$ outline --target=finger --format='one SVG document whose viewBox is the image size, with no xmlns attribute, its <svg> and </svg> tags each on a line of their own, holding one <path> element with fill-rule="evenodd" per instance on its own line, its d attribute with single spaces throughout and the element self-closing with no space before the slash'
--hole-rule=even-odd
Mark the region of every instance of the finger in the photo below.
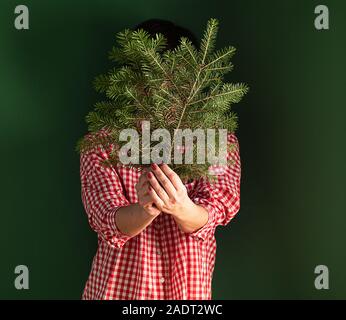
<svg viewBox="0 0 346 320">
<path fill-rule="evenodd" d="M 161 169 L 165 174 L 171 182 L 175 189 L 177 190 L 184 186 L 184 185 L 179 176 L 166 164 L 162 164 L 160 167 Z"/>
<path fill-rule="evenodd" d="M 167 193 L 163 187 L 160 184 L 153 173 L 151 172 L 149 172 L 147 176 L 148 176 L 148 180 L 150 184 L 150 186 L 154 189 L 156 193 L 163 202 L 167 202 L 169 198 L 168 194 Z M 150 190 L 150 187 L 149 188 Z"/>
<path fill-rule="evenodd" d="M 142 167 L 141 173 L 144 174 L 150 171 L 151 170 L 150 166 L 144 166 L 146 167 Z"/>
<path fill-rule="evenodd" d="M 157 164 L 152 164 L 152 171 L 155 175 L 155 176 L 162 186 L 166 192 L 170 197 L 174 197 L 176 194 L 176 190 L 172 183 L 165 174 L 160 168 Z M 149 181 L 152 185 L 152 182 L 148 175 Z"/>
<path fill-rule="evenodd" d="M 138 197 L 142 197 L 148 194 L 149 188 L 150 185 L 148 181 L 145 181 L 142 185 L 141 187 L 137 187 L 137 193 Z"/>
<path fill-rule="evenodd" d="M 138 199 L 138 203 L 143 206 L 145 206 L 149 204 L 153 203 L 153 201 L 152 196 L 148 193 L 147 195 L 143 196 L 142 197 Z"/>
<path fill-rule="evenodd" d="M 147 178 L 147 170 L 143 172 L 140 176 L 138 180 L 138 187 L 141 188 L 148 179 Z"/>
<path fill-rule="evenodd" d="M 156 206 L 156 207 L 160 209 L 161 208 L 163 208 L 164 204 L 164 203 L 153 188 L 154 187 L 149 186 L 149 190 L 148 193 L 151 198 Z"/>
</svg>

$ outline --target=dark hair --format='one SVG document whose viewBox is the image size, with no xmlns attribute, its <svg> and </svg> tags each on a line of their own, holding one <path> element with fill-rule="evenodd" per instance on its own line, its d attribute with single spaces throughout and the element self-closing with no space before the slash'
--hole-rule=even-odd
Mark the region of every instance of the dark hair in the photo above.
<svg viewBox="0 0 346 320">
<path fill-rule="evenodd" d="M 155 36 L 155 34 L 160 33 L 164 35 L 167 40 L 167 44 L 166 48 L 169 50 L 176 48 L 179 44 L 180 38 L 185 37 L 192 42 L 192 43 L 197 49 L 199 46 L 197 39 L 191 31 L 172 22 L 167 20 L 157 19 L 149 19 L 137 25 L 134 30 L 142 29 L 149 33 L 151 36 Z"/>
</svg>

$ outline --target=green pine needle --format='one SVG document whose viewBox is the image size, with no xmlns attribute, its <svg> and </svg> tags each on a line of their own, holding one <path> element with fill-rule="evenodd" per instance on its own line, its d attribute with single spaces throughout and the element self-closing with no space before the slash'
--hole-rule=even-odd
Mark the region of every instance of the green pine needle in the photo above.
<svg viewBox="0 0 346 320">
<path fill-rule="evenodd" d="M 233 67 L 231 60 L 236 50 L 232 45 L 215 51 L 216 40 L 219 24 L 218 19 L 210 19 L 200 43 L 200 47 L 196 48 L 187 38 L 182 37 L 179 46 L 173 50 L 165 50 L 166 40 L 160 33 L 153 37 L 143 30 L 134 31 L 127 29 L 117 34 L 116 39 L 117 45 L 112 48 L 108 54 L 109 59 L 116 64 L 106 73 L 96 77 L 93 84 L 96 91 L 106 95 L 106 100 L 96 103 L 93 111 L 89 112 L 86 118 L 89 134 L 78 141 L 76 151 L 85 152 L 99 146 L 107 147 L 110 143 L 115 146 L 117 151 L 125 143 L 118 140 L 121 130 L 131 128 L 141 132 L 140 122 L 144 120 L 150 120 L 151 131 L 160 128 L 165 128 L 169 131 L 173 140 L 175 129 L 198 128 L 228 129 L 231 134 L 238 128 L 238 118 L 231 108 L 234 103 L 238 103 L 249 90 L 248 85 L 241 83 L 227 83 L 223 80 L 225 75 L 232 71 Z M 183 180 L 194 179 L 204 176 L 210 177 L 208 172 L 209 162 L 203 165 L 194 163 L 190 165 L 184 164 L 172 164 L 172 168 L 178 173 Z M 119 154 L 113 151 L 107 164 L 119 165 Z M 98 134 L 103 129 L 110 133 L 107 137 Z M 194 158 L 198 152 L 194 149 Z M 157 143 L 152 142 L 151 148 Z"/>
</svg>

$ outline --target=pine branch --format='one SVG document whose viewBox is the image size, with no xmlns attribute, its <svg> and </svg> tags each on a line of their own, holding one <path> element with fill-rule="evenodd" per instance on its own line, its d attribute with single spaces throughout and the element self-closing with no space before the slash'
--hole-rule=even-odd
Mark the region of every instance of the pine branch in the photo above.
<svg viewBox="0 0 346 320">
<path fill-rule="evenodd" d="M 181 37 L 179 46 L 173 50 L 165 50 L 167 42 L 163 35 L 158 34 L 153 37 L 143 30 L 134 31 L 127 29 L 117 34 L 116 39 L 117 45 L 112 47 L 108 54 L 108 58 L 116 65 L 106 73 L 96 77 L 93 84 L 96 91 L 106 95 L 107 100 L 99 102 L 94 105 L 94 110 L 88 113 L 85 119 L 88 125 L 89 134 L 78 141 L 76 149 L 81 152 L 100 146 L 105 148 L 111 145 L 115 147 L 105 165 L 120 165 L 118 151 L 125 142 L 120 142 L 118 138 L 122 129 L 133 128 L 140 131 L 142 120 L 150 120 L 151 132 L 159 128 L 166 128 L 173 137 L 173 142 L 178 129 L 221 128 L 234 132 L 238 126 L 237 117 L 231 110 L 231 105 L 240 101 L 248 91 L 247 85 L 240 83 L 233 84 L 224 82 L 224 76 L 234 68 L 231 61 L 236 49 L 230 46 L 214 52 L 219 22 L 215 19 L 209 19 L 198 50 L 187 38 Z M 209 163 L 201 164 L 194 163 L 190 165 L 183 164 L 179 165 L 173 164 L 172 168 L 179 174 L 182 179 L 205 177 L 212 180 L 208 170 Z M 155 142 L 151 141 L 147 148 L 151 151 L 156 146 Z M 197 149 L 193 145 L 193 156 L 195 161 L 197 154 Z M 141 164 L 129 164 L 134 168 L 140 168 Z M 173 161 L 173 145 L 170 154 Z M 142 150 L 139 146 L 138 152 L 142 156 Z"/>
</svg>

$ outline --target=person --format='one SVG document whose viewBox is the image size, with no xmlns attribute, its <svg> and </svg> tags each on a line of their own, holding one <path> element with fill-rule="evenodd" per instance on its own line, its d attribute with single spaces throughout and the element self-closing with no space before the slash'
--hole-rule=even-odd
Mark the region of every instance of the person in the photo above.
<svg viewBox="0 0 346 320">
<path fill-rule="evenodd" d="M 108 159 L 110 153 L 113 149 L 112 145 L 107 149 L 100 147 L 81 153 L 80 160 L 81 195 L 90 226 L 98 234 L 98 246 L 82 296 L 82 300 L 212 300 L 212 279 L 215 265 L 216 249 L 215 228 L 220 225 L 225 226 L 236 215 L 240 208 L 240 188 L 241 168 L 239 144 L 236 134 L 232 133 L 228 137 L 235 147 L 227 154 L 232 163 L 213 181 L 201 178 L 183 183 L 177 174 L 166 164 L 152 164 L 150 169 L 139 170 L 124 166 L 108 167 L 101 165 L 102 161 Z M 142 28 L 152 35 L 162 33 L 167 39 L 167 49 L 173 49 L 178 45 L 180 37 L 185 36 L 197 47 L 198 43 L 190 31 L 169 21 L 153 19 L 138 25 L 136 29 Z M 107 134 L 101 130 L 100 135 Z"/>
</svg>

